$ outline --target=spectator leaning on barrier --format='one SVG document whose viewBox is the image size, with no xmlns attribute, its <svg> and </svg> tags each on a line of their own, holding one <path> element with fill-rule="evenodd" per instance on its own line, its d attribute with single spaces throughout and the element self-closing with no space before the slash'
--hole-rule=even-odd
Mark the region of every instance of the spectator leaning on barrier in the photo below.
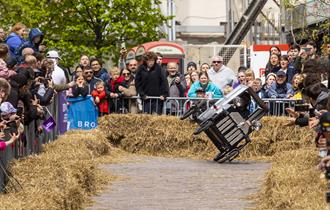
<svg viewBox="0 0 330 210">
<path fill-rule="evenodd" d="M 276 82 L 275 82 L 271 85 L 269 89 L 268 96 L 271 98 L 289 98 L 293 96 L 294 94 L 294 92 L 291 86 L 291 84 L 286 82 L 286 73 L 282 71 L 278 71 L 276 75 Z"/>
<path fill-rule="evenodd" d="M 134 78 L 130 71 L 127 69 L 123 69 L 122 73 L 120 74 L 124 77 L 124 81 L 123 82 L 119 84 L 118 89 L 123 95 L 123 96 L 128 97 L 136 96 L 137 95 Z M 125 99 L 123 100 L 124 106 L 129 112 L 134 114 L 137 113 L 138 113 L 138 107 L 136 99 Z"/>
<path fill-rule="evenodd" d="M 187 84 L 186 83 L 184 76 L 179 73 L 178 71 L 178 67 L 177 63 L 173 62 L 169 62 L 167 65 L 167 79 L 169 87 L 169 97 L 184 97 L 184 93 L 186 89 Z"/>
<path fill-rule="evenodd" d="M 134 78 L 135 78 L 136 72 L 137 74 L 138 65 L 138 61 L 134 59 L 130 61 L 129 62 L 127 68 L 131 73 Z"/>
<path fill-rule="evenodd" d="M 212 62 L 213 66 L 207 71 L 210 81 L 211 81 L 219 88 L 223 91 L 226 86 L 230 86 L 231 87 L 237 80 L 234 72 L 229 68 L 224 65 L 223 64 L 223 58 L 220 56 L 215 56 L 212 58 Z"/>
<path fill-rule="evenodd" d="M 209 77 L 207 73 L 205 72 L 201 72 L 199 75 L 199 81 L 195 82 L 191 87 L 188 93 L 188 97 L 196 98 L 197 97 L 201 96 L 205 98 L 222 98 L 223 96 L 223 94 L 221 90 L 214 84 L 209 80 Z M 199 94 L 199 93 L 204 93 L 200 95 Z"/>
<path fill-rule="evenodd" d="M 98 107 L 98 112 L 99 116 L 103 116 L 109 114 L 109 102 L 107 98 L 106 87 L 104 82 L 102 81 L 98 81 L 96 84 L 96 89 L 93 90 L 91 95 L 94 97 L 94 100 Z"/>
<path fill-rule="evenodd" d="M 165 99 L 168 95 L 168 84 L 160 66 L 156 63 L 157 55 L 152 52 L 148 52 L 143 55 L 143 64 L 138 67 L 137 73 L 135 79 L 135 84 L 137 91 L 140 96 L 144 101 L 144 113 L 154 113 L 161 114 L 162 112 L 163 103 Z M 148 99 L 148 96 L 152 96 L 159 97 L 159 99 Z"/>
</svg>

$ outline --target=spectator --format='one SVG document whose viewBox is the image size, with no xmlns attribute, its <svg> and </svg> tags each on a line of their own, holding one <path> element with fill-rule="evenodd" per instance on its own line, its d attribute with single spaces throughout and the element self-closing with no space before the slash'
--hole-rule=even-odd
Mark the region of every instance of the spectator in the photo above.
<svg viewBox="0 0 330 210">
<path fill-rule="evenodd" d="M 102 80 L 105 84 L 108 84 L 109 80 L 110 79 L 109 74 L 105 68 L 102 68 L 102 62 L 101 60 L 97 58 L 92 58 L 90 62 L 91 67 L 94 72 L 94 77 L 95 77 Z"/>
<path fill-rule="evenodd" d="M 52 60 L 53 60 L 54 64 L 54 69 L 52 73 L 52 79 L 55 85 L 56 84 L 66 84 L 67 82 L 67 81 L 64 70 L 58 66 L 59 60 L 61 59 L 57 51 L 53 50 L 47 52 L 46 57 Z"/>
<path fill-rule="evenodd" d="M 88 94 L 91 94 L 94 89 L 96 89 L 96 83 L 99 81 L 103 81 L 99 79 L 94 77 L 94 73 L 90 66 L 86 66 L 83 70 L 83 75 L 84 79 L 86 82 L 88 86 Z"/>
<path fill-rule="evenodd" d="M 6 34 L 3 28 L 0 27 L 0 44 L 4 43 L 5 41 Z"/>
<path fill-rule="evenodd" d="M 286 82 L 286 73 L 282 71 L 278 71 L 276 75 L 276 82 L 275 82 L 271 85 L 269 89 L 268 96 L 271 98 L 287 98 L 285 99 L 291 98 L 294 94 L 291 84 Z"/>
<path fill-rule="evenodd" d="M 128 69 L 124 69 L 122 72 L 122 76 L 124 77 L 124 81 L 118 86 L 118 90 L 122 93 L 123 96 L 128 97 L 136 96 L 137 95 L 134 78 L 130 71 Z M 129 112 L 134 114 L 138 113 L 138 107 L 136 99 L 124 99 L 124 106 Z"/>
<path fill-rule="evenodd" d="M 131 73 L 134 78 L 135 78 L 136 72 L 137 74 L 138 65 L 138 61 L 134 59 L 130 61 L 129 60 L 128 69 Z"/>
<path fill-rule="evenodd" d="M 269 51 L 270 56 L 271 55 L 275 54 L 279 56 L 281 56 L 281 52 L 280 48 L 274 45 L 273 47 L 272 45 Z"/>
<path fill-rule="evenodd" d="M 84 75 L 78 75 L 75 82 L 77 83 L 72 87 L 72 97 L 75 98 L 80 96 L 85 97 L 89 94 L 89 88 L 88 84 L 85 80 L 83 76 Z"/>
<path fill-rule="evenodd" d="M 124 80 L 124 77 L 120 75 L 120 69 L 116 67 L 115 67 L 110 70 L 111 78 L 111 79 L 109 82 L 109 88 L 108 88 L 110 93 L 109 95 L 111 99 L 110 110 L 110 112 L 125 112 L 122 101 L 123 94 L 119 89 L 120 83 L 121 85 Z"/>
<path fill-rule="evenodd" d="M 144 108 L 143 112 L 148 113 L 154 113 L 161 114 L 162 112 L 163 102 L 168 94 L 168 85 L 166 78 L 165 78 L 161 68 L 156 62 L 157 58 L 156 54 L 152 52 L 147 52 L 143 57 L 143 64 L 138 67 L 137 73 L 135 79 L 135 84 L 137 91 L 140 96 L 144 101 Z M 156 99 L 148 99 L 148 96 L 155 96 L 160 98 L 160 100 Z"/>
<path fill-rule="evenodd" d="M 313 41 L 308 41 L 306 44 L 305 50 L 308 56 L 308 59 L 317 59 L 318 61 L 319 57 L 317 54 L 317 46 L 315 42 Z"/>
<path fill-rule="evenodd" d="M 210 81 L 208 76 L 207 72 L 201 72 L 199 75 L 199 81 L 195 82 L 191 87 L 188 93 L 188 97 L 192 97 L 195 98 L 199 96 L 201 96 L 205 98 L 218 98 L 218 99 L 223 97 L 222 91 L 214 84 Z M 199 92 L 205 93 L 203 94 L 199 95 Z"/>
<path fill-rule="evenodd" d="M 207 72 L 210 68 L 209 64 L 205 63 L 201 64 L 200 68 L 200 72 Z"/>
<path fill-rule="evenodd" d="M 22 61 L 23 60 L 22 55 L 22 50 L 25 48 L 29 48 L 33 49 L 34 52 L 39 52 L 39 45 L 42 43 L 44 35 L 43 34 L 40 30 L 41 29 L 36 28 L 32 28 L 29 33 L 29 37 L 28 41 L 23 42 L 17 49 L 17 52 L 14 53 L 17 55 L 18 62 Z"/>
<path fill-rule="evenodd" d="M 255 79 L 255 76 L 253 70 L 249 69 L 248 68 L 245 72 L 246 81 L 246 85 L 249 85 L 247 86 L 252 87 L 253 83 Z"/>
<path fill-rule="evenodd" d="M 256 78 L 253 82 L 252 85 L 252 87 L 253 91 L 256 93 L 257 97 L 258 95 L 261 99 L 263 95 L 262 90 L 262 80 L 260 78 Z"/>
<path fill-rule="evenodd" d="M 188 63 L 187 66 L 187 73 L 189 73 L 189 74 L 193 72 L 197 71 L 197 66 L 195 62 L 192 61 Z"/>
<path fill-rule="evenodd" d="M 21 44 L 25 42 L 24 35 L 26 34 L 27 30 L 26 26 L 24 24 L 20 23 L 17 23 L 12 27 L 11 32 L 8 36 L 5 41 L 8 46 L 9 46 L 10 54 L 11 57 L 16 59 L 17 57 L 17 53 L 16 55 L 17 50 Z"/>
<path fill-rule="evenodd" d="M 293 66 L 294 70 L 295 68 L 296 73 L 300 73 L 301 71 L 301 67 L 302 63 L 301 62 L 301 58 L 299 56 L 300 49 L 299 45 L 295 44 L 291 46 L 289 50 L 291 52 L 292 60 L 289 60 L 289 65 Z"/>
<path fill-rule="evenodd" d="M 169 62 L 167 65 L 167 79 L 169 87 L 169 96 L 172 97 L 183 97 L 187 85 L 184 76 L 179 74 L 178 70 L 178 66 L 177 63 L 173 62 Z"/>
<path fill-rule="evenodd" d="M 160 65 L 161 67 L 163 63 L 163 61 L 162 63 L 163 59 L 163 55 L 161 53 L 157 52 L 156 51 L 157 59 L 156 63 Z"/>
<path fill-rule="evenodd" d="M 0 132 L 0 151 L 2 151 L 6 149 L 6 147 L 7 147 L 15 142 L 17 142 L 15 141 L 19 138 L 19 134 L 16 134 L 14 133 L 10 135 L 10 139 L 7 141 L 4 139 L 5 135 L 3 132 Z"/>
<path fill-rule="evenodd" d="M 96 90 L 95 88 L 92 92 L 92 96 L 94 97 L 94 100 L 98 107 L 98 110 L 99 116 L 103 116 L 109 114 L 109 103 L 107 99 L 107 95 L 105 85 L 106 84 L 102 81 L 98 81 L 96 84 Z"/>
<path fill-rule="evenodd" d="M 89 57 L 86 55 L 81 55 L 80 60 L 79 66 L 83 69 L 84 68 L 88 66 L 89 66 L 90 62 Z"/>
<path fill-rule="evenodd" d="M 0 57 L 0 78 L 3 78 L 7 80 L 12 76 L 16 74 L 16 72 L 12 70 L 9 70 L 7 67 L 7 66 L 6 62 L 2 59 Z"/>
<path fill-rule="evenodd" d="M 11 87 L 8 81 L 2 78 L 0 78 L 0 104 L 6 100 L 10 93 Z"/>
<path fill-rule="evenodd" d="M 184 96 L 186 97 L 188 96 L 188 92 L 193 83 L 199 80 L 199 77 L 197 72 L 192 72 L 191 74 L 187 73 L 186 72 L 185 76 L 187 87 L 185 91 Z"/>
<path fill-rule="evenodd" d="M 296 72 L 295 71 L 294 67 L 291 65 L 289 65 L 289 63 L 288 56 L 286 55 L 282 55 L 280 58 L 280 68 L 281 66 L 280 70 L 285 72 L 287 77 L 287 82 L 290 83 L 292 82 L 292 79 Z"/>
<path fill-rule="evenodd" d="M 0 43 L 0 59 L 3 59 L 4 61 L 8 61 L 7 60 L 9 57 L 9 49 L 7 45 L 2 43 Z"/>
<path fill-rule="evenodd" d="M 227 86 L 229 86 L 231 87 L 237 80 L 235 75 L 233 71 L 229 68 L 224 65 L 223 64 L 223 58 L 220 56 L 214 56 L 212 59 L 212 61 L 213 67 L 210 68 L 207 73 L 208 73 L 210 81 L 212 81 L 216 86 L 222 90 Z"/>
<path fill-rule="evenodd" d="M 277 54 L 271 54 L 269 60 L 268 64 L 266 65 L 265 72 L 265 74 L 266 78 L 269 73 L 274 73 L 276 74 L 279 70 L 281 68 L 280 65 L 280 56 Z"/>
<path fill-rule="evenodd" d="M 301 88 L 300 89 L 303 79 L 303 75 L 301 74 L 295 74 L 292 79 L 292 88 L 294 92 L 294 94 L 292 98 L 293 99 L 300 100 L 302 99 Z"/>
<path fill-rule="evenodd" d="M 242 84 L 243 85 L 247 85 L 245 70 L 242 70 L 238 72 L 237 77 L 238 81 L 233 84 L 233 89 L 234 89 L 238 86 Z"/>
</svg>

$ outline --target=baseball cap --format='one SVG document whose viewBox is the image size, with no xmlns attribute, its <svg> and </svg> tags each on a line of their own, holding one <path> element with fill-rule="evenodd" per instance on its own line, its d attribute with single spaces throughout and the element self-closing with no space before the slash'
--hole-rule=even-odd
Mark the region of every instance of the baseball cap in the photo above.
<svg viewBox="0 0 330 210">
<path fill-rule="evenodd" d="M 4 102 L 0 105 L 1 115 L 5 115 L 15 113 L 17 112 L 17 108 L 16 110 L 10 102 Z"/>
<path fill-rule="evenodd" d="M 57 51 L 53 50 L 49 51 L 48 51 L 46 55 L 47 58 L 56 58 L 61 59 Z"/>
<path fill-rule="evenodd" d="M 278 76 L 286 76 L 286 73 L 285 72 L 280 70 L 281 71 L 279 71 L 275 74 Z"/>
</svg>

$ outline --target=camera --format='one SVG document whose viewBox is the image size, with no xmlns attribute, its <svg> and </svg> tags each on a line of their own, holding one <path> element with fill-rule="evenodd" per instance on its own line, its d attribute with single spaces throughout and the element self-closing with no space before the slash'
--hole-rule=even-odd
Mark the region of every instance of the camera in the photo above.
<svg viewBox="0 0 330 210">
<path fill-rule="evenodd" d="M 294 110 L 297 112 L 308 112 L 309 110 L 309 104 L 295 104 L 294 106 Z"/>
</svg>

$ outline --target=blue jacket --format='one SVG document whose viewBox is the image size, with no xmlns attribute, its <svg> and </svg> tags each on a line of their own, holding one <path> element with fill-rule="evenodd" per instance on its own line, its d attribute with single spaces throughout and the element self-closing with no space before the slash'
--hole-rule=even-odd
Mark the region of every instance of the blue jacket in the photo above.
<svg viewBox="0 0 330 210">
<path fill-rule="evenodd" d="M 25 40 L 21 37 L 15 33 L 13 32 L 9 34 L 5 41 L 5 42 L 9 47 L 10 55 L 12 58 L 16 57 L 15 53 L 21 44 L 25 42 Z"/>
<path fill-rule="evenodd" d="M 105 84 L 109 84 L 108 83 L 110 79 L 110 78 L 109 74 L 105 68 L 101 68 L 95 75 L 94 73 L 94 77 L 95 77 L 102 80 Z"/>
<path fill-rule="evenodd" d="M 15 53 L 17 58 L 20 63 L 22 63 L 23 58 L 22 57 L 22 50 L 25 48 L 31 48 L 35 51 L 33 52 L 39 52 L 39 45 L 42 43 L 44 35 L 43 34 L 41 30 L 37 28 L 32 28 L 30 31 L 29 36 L 29 40 L 22 43 L 16 50 L 17 50 Z M 38 43 L 34 43 L 33 40 L 33 39 L 38 36 L 40 36 L 40 40 Z"/>
<path fill-rule="evenodd" d="M 212 92 L 213 94 L 213 98 L 222 98 L 223 96 L 223 95 L 220 89 L 214 84 L 210 82 L 209 82 L 205 90 L 206 94 L 208 92 Z M 188 97 L 197 97 L 196 91 L 201 88 L 202 88 L 200 83 L 201 82 L 197 81 L 193 83 L 193 84 L 190 88 L 188 92 Z"/>
<path fill-rule="evenodd" d="M 291 95 L 292 96 L 294 95 L 294 91 L 290 83 L 284 83 L 281 85 L 279 85 L 275 82 L 274 82 L 269 89 L 268 94 L 269 98 L 290 98 L 287 96 Z"/>
</svg>

